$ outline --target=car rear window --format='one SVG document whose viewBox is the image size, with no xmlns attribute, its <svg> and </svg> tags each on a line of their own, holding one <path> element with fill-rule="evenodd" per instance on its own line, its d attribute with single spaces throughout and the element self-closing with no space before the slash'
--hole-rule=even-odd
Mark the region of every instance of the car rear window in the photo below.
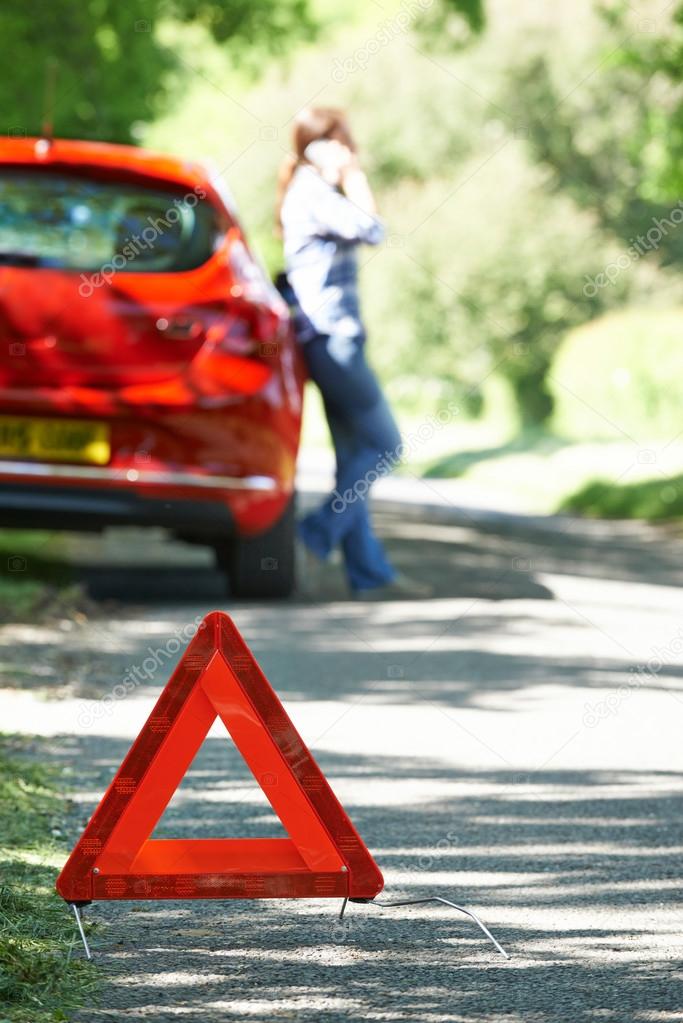
<svg viewBox="0 0 683 1023">
<path fill-rule="evenodd" d="M 0 169 L 0 265 L 35 266 L 94 272 L 113 264 L 118 272 L 176 272 L 195 268 L 206 262 L 215 250 L 219 235 L 216 211 L 196 191 L 131 184 L 44 169 Z"/>
</svg>

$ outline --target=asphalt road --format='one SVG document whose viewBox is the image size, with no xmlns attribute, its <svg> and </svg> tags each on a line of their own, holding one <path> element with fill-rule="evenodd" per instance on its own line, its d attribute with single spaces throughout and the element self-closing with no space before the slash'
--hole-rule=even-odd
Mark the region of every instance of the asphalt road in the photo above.
<svg viewBox="0 0 683 1023">
<path fill-rule="evenodd" d="M 206 554 L 143 536 L 73 542 L 74 561 L 103 613 L 89 620 L 0 629 L 3 728 L 50 735 L 54 756 L 71 766 L 74 792 L 73 839 L 105 788 L 175 663 L 183 627 L 216 606 L 231 613 L 386 875 L 387 897 L 442 895 L 477 910 L 512 957 L 505 962 L 468 919 L 442 905 L 393 910 L 351 905 L 343 927 L 337 921 L 338 902 L 101 903 L 86 911 L 97 924 L 91 940 L 107 986 L 103 1002 L 78 1014 L 77 1023 L 111 1020 L 203 1023 L 230 1020 L 336 1023 L 343 1020 L 659 1023 L 683 1019 L 682 876 L 683 541 L 636 526 L 562 524 L 551 532 L 522 519 L 444 513 L 431 523 L 415 510 L 381 515 L 382 532 L 402 569 L 435 585 L 435 600 L 364 604 L 346 602 L 336 568 L 313 601 L 274 605 L 230 605 Z M 277 835 L 280 827 L 220 727 L 214 729 L 155 832 L 156 837 Z M 142 679 L 131 696 L 117 700 L 115 686 L 132 673 Z"/>
</svg>

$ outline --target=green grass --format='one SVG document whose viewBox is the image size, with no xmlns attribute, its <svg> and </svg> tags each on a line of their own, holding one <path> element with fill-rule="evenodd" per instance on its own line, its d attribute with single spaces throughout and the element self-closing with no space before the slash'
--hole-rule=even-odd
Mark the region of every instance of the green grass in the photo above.
<svg viewBox="0 0 683 1023">
<path fill-rule="evenodd" d="M 669 478 L 660 477 L 625 485 L 603 480 L 593 480 L 563 499 L 558 510 L 568 513 L 584 515 L 597 518 L 620 519 L 670 520 L 683 517 L 683 474 Z"/>
<path fill-rule="evenodd" d="M 0 1023 L 52 1023 L 69 1019 L 72 1011 L 92 999 L 97 983 L 93 966 L 73 956 L 75 937 L 74 922 L 61 898 L 54 892 L 54 881 L 68 851 L 60 838 L 66 806 L 57 788 L 59 773 L 33 761 L 37 751 L 27 740 L 0 734 L 0 954 Z"/>
<path fill-rule="evenodd" d="M 598 517 L 669 519 L 683 516 L 683 443 L 653 440 L 641 445 L 624 440 L 608 441 L 603 439 L 575 441 L 541 430 L 515 435 L 497 435 L 482 428 L 481 437 L 471 423 L 466 430 L 453 426 L 440 441 L 452 446 L 435 457 L 416 458 L 412 471 L 427 478 L 457 479 L 490 506 L 532 514 L 572 513 Z"/>
<path fill-rule="evenodd" d="M 11 621 L 33 619 L 38 615 L 78 604 L 81 598 L 80 590 L 74 586 L 71 571 L 63 559 L 59 535 L 38 531 L 0 530 L 0 621 Z"/>
</svg>

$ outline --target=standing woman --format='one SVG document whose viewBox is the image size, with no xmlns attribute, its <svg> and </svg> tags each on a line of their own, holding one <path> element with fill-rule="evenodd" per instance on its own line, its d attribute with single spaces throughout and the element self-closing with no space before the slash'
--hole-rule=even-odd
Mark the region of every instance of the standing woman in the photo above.
<svg viewBox="0 0 683 1023">
<path fill-rule="evenodd" d="M 377 379 L 365 360 L 365 334 L 358 302 L 356 249 L 360 243 L 376 245 L 383 240 L 384 229 L 377 217 L 374 200 L 343 113 L 334 108 L 307 108 L 295 117 L 293 132 L 294 154 L 283 163 L 278 184 L 278 212 L 283 234 L 286 272 L 291 298 L 297 311 L 297 331 L 309 373 L 321 393 L 336 455 L 336 492 L 299 524 L 299 538 L 309 554 L 324 562 L 338 545 L 343 553 L 348 582 L 354 597 L 370 599 L 408 591 L 406 581 L 395 572 L 372 528 L 367 499 L 370 483 L 399 460 L 401 445 L 400 434 Z M 420 588 L 410 585 L 415 596 Z"/>
</svg>

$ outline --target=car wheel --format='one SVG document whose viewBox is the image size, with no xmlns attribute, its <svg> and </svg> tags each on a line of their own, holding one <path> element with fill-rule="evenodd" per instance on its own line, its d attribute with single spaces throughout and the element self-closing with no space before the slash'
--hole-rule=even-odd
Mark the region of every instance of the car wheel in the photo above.
<svg viewBox="0 0 683 1023">
<path fill-rule="evenodd" d="M 230 596 L 241 598 L 281 599 L 290 596 L 295 587 L 295 501 L 293 497 L 279 521 L 264 534 L 251 538 L 243 538 L 216 545 L 215 549 L 218 565 L 227 574 Z"/>
</svg>

